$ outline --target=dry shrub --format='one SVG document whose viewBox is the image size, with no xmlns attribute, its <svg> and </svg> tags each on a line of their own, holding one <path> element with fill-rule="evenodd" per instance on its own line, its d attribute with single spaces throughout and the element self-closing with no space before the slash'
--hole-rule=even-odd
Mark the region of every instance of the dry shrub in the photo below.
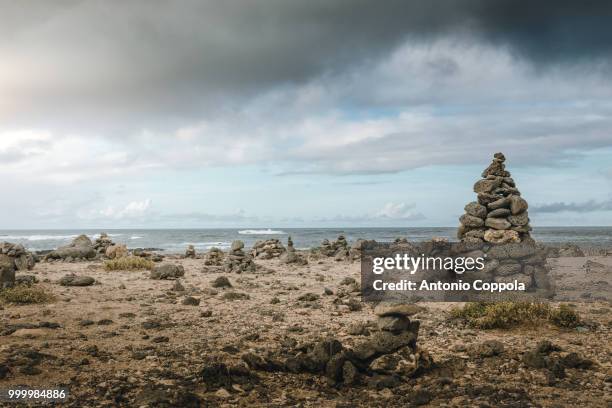
<svg viewBox="0 0 612 408">
<path fill-rule="evenodd" d="M 13 287 L 0 290 L 0 303 L 23 304 L 37 304 L 50 302 L 55 300 L 55 296 L 50 292 L 39 286 L 17 285 Z"/>
<path fill-rule="evenodd" d="M 151 270 L 154 266 L 154 262 L 142 257 L 131 256 L 127 257 L 123 257 L 110 260 L 106 260 L 104 263 L 104 267 L 107 271 L 124 270 Z"/>
<path fill-rule="evenodd" d="M 560 327 L 575 327 L 579 321 L 578 314 L 566 305 L 560 305 L 558 309 L 553 309 L 549 304 L 541 303 L 519 302 L 504 302 L 490 303 L 483 302 L 479 303 L 467 303 L 461 308 L 456 308 L 451 311 L 451 316 L 456 319 L 460 319 L 465 321 L 472 327 L 483 329 L 507 329 L 519 326 L 524 326 L 541 324 L 544 321 L 549 321 Z"/>
</svg>

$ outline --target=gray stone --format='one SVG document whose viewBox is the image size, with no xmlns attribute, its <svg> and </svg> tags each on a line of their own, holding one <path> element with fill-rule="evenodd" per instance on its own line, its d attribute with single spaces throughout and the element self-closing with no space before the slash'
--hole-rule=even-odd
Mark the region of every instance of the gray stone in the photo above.
<svg viewBox="0 0 612 408">
<path fill-rule="evenodd" d="M 483 219 L 467 214 L 465 214 L 460 217 L 460 221 L 464 226 L 469 227 L 475 228 L 482 227 L 484 224 Z"/>
<path fill-rule="evenodd" d="M 513 215 L 517 215 L 524 212 L 528 209 L 528 204 L 526 200 L 525 200 L 521 197 L 516 195 L 512 195 L 511 197 L 510 195 L 510 208 Z"/>
<path fill-rule="evenodd" d="M 510 228 L 511 226 L 510 221 L 509 223 L 506 219 L 498 218 L 487 218 L 485 222 L 485 225 L 494 229 L 501 230 L 506 230 Z"/>
<path fill-rule="evenodd" d="M 236 251 L 241 250 L 244 248 L 244 242 L 240 240 L 236 240 L 232 242 L 231 249 L 232 252 Z"/>
<path fill-rule="evenodd" d="M 401 316 L 385 316 L 379 318 L 377 322 L 378 328 L 382 330 L 398 333 L 409 329 L 410 325 L 410 320 L 405 317 Z"/>
<path fill-rule="evenodd" d="M 464 208 L 467 214 L 478 218 L 482 219 L 486 218 L 487 214 L 487 209 L 484 205 L 480 204 L 477 202 L 472 202 L 468 204 L 464 207 Z"/>
<path fill-rule="evenodd" d="M 175 279 L 184 276 L 184 268 L 182 265 L 168 264 L 164 264 L 157 266 L 152 270 L 150 274 L 150 278 L 158 280 L 163 279 Z"/>
<path fill-rule="evenodd" d="M 415 304 L 411 303 L 390 303 L 382 302 L 377 305 L 374 310 L 375 314 L 380 317 L 391 316 L 402 316 L 406 317 L 414 315 L 421 312 L 425 310 L 424 308 Z"/>
<path fill-rule="evenodd" d="M 92 285 L 95 283 L 95 279 L 91 277 L 87 276 L 67 275 L 59 280 L 59 284 L 63 286 L 75 286 L 79 287 Z"/>
<path fill-rule="evenodd" d="M 489 217 L 496 218 L 504 218 L 510 215 L 511 215 L 511 211 L 509 209 L 505 208 L 498 208 L 489 212 L 487 216 Z"/>
<path fill-rule="evenodd" d="M 510 199 L 506 197 L 502 198 L 500 198 L 488 204 L 487 206 L 489 210 L 493 210 L 501 208 L 508 208 L 510 205 Z"/>
<path fill-rule="evenodd" d="M 499 265 L 499 266 L 496 270 L 496 275 L 501 276 L 506 276 L 513 275 L 521 273 L 522 267 L 520 263 L 516 262 L 517 263 L 506 263 Z"/>
<path fill-rule="evenodd" d="M 231 288 L 232 286 L 228 278 L 224 276 L 218 276 L 211 284 L 211 286 L 215 288 Z"/>
<path fill-rule="evenodd" d="M 527 213 L 525 212 L 522 213 L 518 215 L 513 215 L 507 218 L 512 225 L 517 226 L 526 226 L 529 222 L 529 218 Z"/>
<path fill-rule="evenodd" d="M 501 185 L 501 180 L 499 179 L 490 180 L 488 179 L 484 179 L 477 181 L 474 186 L 473 189 L 475 193 L 489 193 Z"/>
<path fill-rule="evenodd" d="M 15 269 L 14 262 L 13 258 L 9 256 L 4 254 L 0 254 L 0 289 L 13 286 L 15 282 Z"/>
</svg>

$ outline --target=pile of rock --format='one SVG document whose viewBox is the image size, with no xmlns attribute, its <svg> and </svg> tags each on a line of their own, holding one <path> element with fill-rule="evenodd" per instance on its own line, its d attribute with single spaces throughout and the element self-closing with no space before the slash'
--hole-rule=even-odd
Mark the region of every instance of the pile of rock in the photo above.
<svg viewBox="0 0 612 408">
<path fill-rule="evenodd" d="M 224 271 L 228 273 L 254 272 L 256 267 L 251 256 L 243 251 L 244 245 L 243 241 L 237 240 L 232 242 L 230 250 L 224 261 Z"/>
<path fill-rule="evenodd" d="M 531 228 L 527 211 L 528 203 L 521 197 L 514 181 L 505 169 L 505 156 L 501 153 L 496 153 L 492 162 L 482 174 L 483 178 L 474 184 L 474 190 L 478 196 L 478 200 L 465 205 L 466 214 L 460 217 L 461 224 L 458 230 L 458 236 L 462 241 L 452 245 L 449 252 L 454 256 L 475 257 L 484 257 L 486 260 L 484 269 L 476 273 L 469 274 L 471 278 L 489 281 L 511 283 L 515 281 L 525 284 L 526 290 L 549 297 L 554 293 L 546 260 L 549 250 L 542 245 L 537 244 L 530 236 Z"/>
<path fill-rule="evenodd" d="M 333 257 L 337 260 L 343 260 L 349 258 L 349 246 L 347 241 L 344 235 L 339 235 L 337 239 L 331 242 L 327 239 L 323 240 L 319 249 L 319 252 L 323 255 L 329 257 Z"/>
<path fill-rule="evenodd" d="M 71 244 L 61 247 L 47 254 L 44 259 L 45 261 L 54 260 L 74 261 L 77 260 L 86 260 L 95 258 L 97 253 L 91 240 L 85 235 L 80 235 L 73 240 Z"/>
<path fill-rule="evenodd" d="M 106 255 L 107 249 L 110 247 L 115 245 L 111 238 L 105 233 L 103 231 L 98 238 L 96 238 L 93 244 L 94 249 L 98 254 L 102 255 Z"/>
<path fill-rule="evenodd" d="M 527 210 L 528 202 L 522 198 L 510 173 L 505 170 L 505 156 L 501 153 L 496 153 L 492 162 L 482 173 L 482 179 L 476 182 L 474 186 L 474 191 L 477 195 L 478 200 L 465 205 L 465 214 L 460 217 L 460 226 L 458 232 L 458 238 L 464 241 L 500 243 L 520 242 L 529 238 L 531 229 Z"/>
<path fill-rule="evenodd" d="M 290 236 L 288 238 L 287 247 L 286 251 L 280 256 L 280 261 L 287 264 L 293 264 L 306 265 L 308 262 L 304 257 L 296 252 L 293 242 Z"/>
<path fill-rule="evenodd" d="M 212 247 L 207 253 L 204 260 L 204 265 L 209 266 L 222 266 L 224 261 L 225 255 L 221 249 L 214 247 Z"/>
<path fill-rule="evenodd" d="M 15 244 L 6 242 L 2 242 L 0 245 L 0 289 L 13 286 L 15 282 L 15 271 L 25 271 L 33 268 L 35 263 L 34 257 L 20 244 Z"/>
<path fill-rule="evenodd" d="M 357 239 L 351 246 L 349 253 L 349 259 L 352 261 L 360 261 L 362 256 L 364 246 L 372 244 L 372 245 L 376 244 L 376 240 L 371 240 Z"/>
<path fill-rule="evenodd" d="M 261 240 L 256 242 L 253 246 L 251 251 L 251 255 L 255 258 L 260 259 L 268 259 L 277 258 L 281 256 L 286 250 L 282 243 L 277 239 L 270 239 L 266 240 Z"/>
<path fill-rule="evenodd" d="M 374 332 L 366 339 L 359 341 L 352 347 L 346 347 L 337 340 L 332 338 L 325 339 L 309 344 L 303 344 L 290 351 L 284 356 L 265 356 L 248 353 L 241 357 L 252 369 L 260 370 L 321 373 L 325 375 L 331 384 L 355 385 L 361 383 L 366 383 L 378 388 L 396 385 L 403 378 L 414 376 L 431 365 L 432 361 L 427 354 L 416 347 L 419 327 L 419 321 L 410 321 L 409 317 L 423 309 L 413 304 L 379 304 L 374 311 L 378 316 L 379 330 Z"/>
<path fill-rule="evenodd" d="M 188 245 L 188 246 L 185 252 L 185 258 L 189 258 L 194 259 L 197 257 L 196 252 L 194 245 Z"/>
</svg>

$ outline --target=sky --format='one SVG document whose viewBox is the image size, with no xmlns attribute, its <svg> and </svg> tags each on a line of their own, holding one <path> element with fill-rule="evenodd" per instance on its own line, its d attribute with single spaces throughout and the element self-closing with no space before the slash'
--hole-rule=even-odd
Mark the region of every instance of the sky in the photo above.
<svg viewBox="0 0 612 408">
<path fill-rule="evenodd" d="M 612 226 L 612 24 L 612 3 L 603 1 L 520 1 L 498 0 L 415 1 L 317 0 L 132 1 L 128 2 L 59 0 L 54 2 L 0 0 L 0 229 L 87 228 L 379 227 L 456 226 L 465 204 L 476 199 L 471 188 L 496 151 L 505 153 L 507 167 L 529 204 L 532 226 Z"/>
</svg>

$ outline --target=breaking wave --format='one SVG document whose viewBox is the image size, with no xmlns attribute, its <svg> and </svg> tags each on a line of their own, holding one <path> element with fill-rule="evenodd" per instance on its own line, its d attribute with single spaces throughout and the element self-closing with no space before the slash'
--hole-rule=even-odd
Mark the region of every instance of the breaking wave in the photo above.
<svg viewBox="0 0 612 408">
<path fill-rule="evenodd" d="M 285 232 L 280 230 L 264 229 L 262 230 L 244 230 L 238 231 L 239 234 L 244 235 L 283 235 L 287 233 Z"/>
<path fill-rule="evenodd" d="M 1 239 L 14 240 L 40 241 L 49 240 L 55 240 L 74 239 L 79 235 L 74 234 L 72 235 L 1 235 Z"/>
</svg>

